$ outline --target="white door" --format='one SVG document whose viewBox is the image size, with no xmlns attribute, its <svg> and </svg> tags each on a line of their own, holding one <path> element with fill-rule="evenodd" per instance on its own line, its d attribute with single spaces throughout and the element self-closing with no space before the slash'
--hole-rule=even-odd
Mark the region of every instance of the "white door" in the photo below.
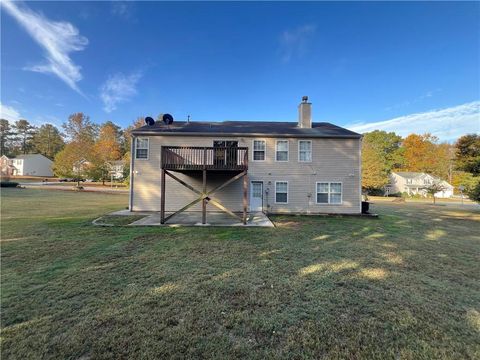
<svg viewBox="0 0 480 360">
<path fill-rule="evenodd" d="M 253 181 L 251 182 L 250 191 L 250 211 L 255 212 L 259 212 L 263 210 L 262 208 L 263 202 L 263 182 L 259 181 Z"/>
</svg>

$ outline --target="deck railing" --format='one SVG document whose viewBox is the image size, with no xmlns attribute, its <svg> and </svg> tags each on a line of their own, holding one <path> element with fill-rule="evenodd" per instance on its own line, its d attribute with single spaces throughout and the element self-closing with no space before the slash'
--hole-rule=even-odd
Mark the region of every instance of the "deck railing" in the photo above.
<svg viewBox="0 0 480 360">
<path fill-rule="evenodd" d="M 198 147 L 166 146 L 162 146 L 161 151 L 161 165 L 163 169 L 180 170 L 246 170 L 248 167 L 248 147 Z"/>
</svg>

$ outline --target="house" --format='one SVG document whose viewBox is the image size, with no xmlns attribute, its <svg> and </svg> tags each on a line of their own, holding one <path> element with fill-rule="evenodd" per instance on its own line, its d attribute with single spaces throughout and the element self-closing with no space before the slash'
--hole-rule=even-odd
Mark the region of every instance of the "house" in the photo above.
<svg viewBox="0 0 480 360">
<path fill-rule="evenodd" d="M 361 135 L 329 123 L 312 123 L 311 104 L 305 96 L 298 108 L 299 116 L 298 122 L 233 121 L 213 122 L 179 121 L 168 125 L 162 122 L 151 123 L 132 131 L 130 198 L 130 211 L 160 211 L 162 224 L 179 211 L 189 210 L 202 211 L 204 223 L 208 211 L 219 209 L 239 218 L 245 223 L 247 212 L 302 214 L 332 213 L 337 214 L 361 214 Z"/>
<path fill-rule="evenodd" d="M 390 183 L 386 188 L 386 195 L 396 193 L 406 193 L 409 195 L 414 195 L 427 196 L 426 186 L 427 187 L 433 184 L 439 184 L 443 186 L 444 190 L 435 194 L 435 197 L 442 198 L 448 198 L 453 196 L 454 187 L 447 182 L 429 174 L 420 172 L 392 172 L 390 175 Z"/>
<path fill-rule="evenodd" d="M 74 163 L 72 167 L 72 173 L 76 176 L 86 176 L 86 172 L 92 165 L 93 164 L 84 158 L 81 158 L 81 159 L 75 162 Z"/>
<path fill-rule="evenodd" d="M 19 155 L 12 159 L 11 158 L 11 163 L 14 168 L 12 175 L 23 176 L 34 176 L 49 177 L 53 176 L 52 168 L 53 162 L 49 159 L 43 155 L 39 154 L 27 154 L 23 155 Z"/>
<path fill-rule="evenodd" d="M 15 169 L 12 159 L 9 159 L 6 155 L 2 155 L 0 158 L 0 171 L 1 176 L 6 176 L 8 177 L 14 175 Z"/>
<path fill-rule="evenodd" d="M 125 168 L 123 160 L 118 160 L 116 161 L 112 161 L 108 163 L 109 167 L 109 172 L 110 176 L 112 176 L 114 180 L 120 180 L 124 178 L 124 168 Z"/>
</svg>

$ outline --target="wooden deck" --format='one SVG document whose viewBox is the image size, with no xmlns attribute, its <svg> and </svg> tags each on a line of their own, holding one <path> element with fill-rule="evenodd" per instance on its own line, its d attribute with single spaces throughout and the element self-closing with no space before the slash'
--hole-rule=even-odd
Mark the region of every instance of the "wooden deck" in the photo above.
<svg viewBox="0 0 480 360">
<path fill-rule="evenodd" d="M 248 168 L 248 147 L 192 147 L 170 146 L 162 146 L 161 151 L 161 168 L 166 170 L 189 171 L 207 170 L 224 171 L 246 171 Z"/>
<path fill-rule="evenodd" d="M 163 224 L 171 218 L 185 211 L 194 205 L 200 202 L 202 203 L 202 224 L 206 224 L 207 210 L 206 212 L 208 202 L 220 210 L 238 219 L 245 225 L 247 224 L 247 207 L 248 201 L 247 197 L 248 185 L 248 147 L 239 147 L 235 146 L 225 147 L 192 147 L 170 146 L 161 146 L 161 186 L 160 223 Z M 166 216 L 165 210 L 166 176 L 168 176 L 199 196 L 194 200 L 180 209 Z M 212 195 L 239 179 L 243 179 L 242 194 L 243 192 L 243 215 L 239 216 L 227 208 L 217 199 Z M 175 175 L 174 172 L 192 172 L 194 171 L 201 171 L 203 175 L 202 188 L 197 189 Z M 221 171 L 232 175 L 229 179 L 207 192 L 207 171 Z"/>
</svg>

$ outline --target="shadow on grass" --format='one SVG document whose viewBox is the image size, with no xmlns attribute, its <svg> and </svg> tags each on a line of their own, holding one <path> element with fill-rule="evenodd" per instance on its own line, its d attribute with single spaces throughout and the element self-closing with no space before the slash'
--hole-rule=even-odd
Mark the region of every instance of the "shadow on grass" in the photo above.
<svg viewBox="0 0 480 360">
<path fill-rule="evenodd" d="M 7 357 L 52 356 L 62 358 L 130 358 L 134 357 L 249 358 L 473 358 L 478 350 L 479 267 L 478 250 L 480 240 L 477 222 L 466 213 L 450 218 L 448 208 L 442 213 L 385 205 L 375 210 L 382 213 L 382 219 L 297 217 L 280 216 L 273 219 L 280 226 L 275 229 L 194 228 L 126 229 L 77 227 L 67 235 L 61 224 L 52 229 L 51 240 L 39 243 L 37 248 L 28 248 L 26 243 L 2 254 L 3 298 L 3 355 Z M 443 220 L 432 225 L 431 217 Z"/>
</svg>

